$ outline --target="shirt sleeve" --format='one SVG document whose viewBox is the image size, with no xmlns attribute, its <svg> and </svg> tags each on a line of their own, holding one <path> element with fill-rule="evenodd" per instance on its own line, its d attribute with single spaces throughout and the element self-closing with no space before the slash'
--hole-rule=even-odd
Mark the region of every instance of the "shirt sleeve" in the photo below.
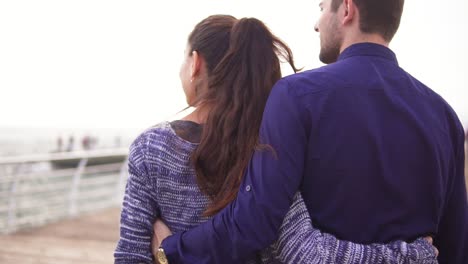
<svg viewBox="0 0 468 264">
<path fill-rule="evenodd" d="M 265 248 L 277 239 L 278 230 L 289 208 L 302 180 L 307 141 L 307 135 L 305 117 L 305 111 L 299 102 L 299 98 L 289 86 L 287 80 L 281 79 L 272 89 L 264 111 L 260 132 L 260 142 L 271 147 L 274 151 L 264 148 L 255 152 L 247 168 L 236 199 L 212 219 L 193 229 L 168 237 L 163 241 L 162 246 L 171 264 L 180 263 L 238 263 L 246 259 L 259 250 Z"/>
<path fill-rule="evenodd" d="M 435 246 L 439 249 L 440 253 L 438 259 L 441 264 L 445 263 L 462 264 L 468 263 L 468 207 L 467 196 L 464 173 L 465 172 L 464 133 L 460 124 L 456 138 L 456 154 L 453 169 L 453 175 L 446 201 L 444 210 L 434 242 Z"/>
<path fill-rule="evenodd" d="M 279 230 L 279 238 L 271 250 L 274 254 L 276 259 L 285 264 L 328 263 L 372 263 L 376 264 L 391 263 L 437 263 L 435 252 L 431 244 L 423 238 L 418 239 L 411 243 L 407 243 L 403 241 L 394 241 L 387 244 L 359 244 L 348 241 L 338 239 L 331 234 L 323 233 L 319 230 L 314 228 L 305 204 L 299 191 L 295 196 L 292 204 Z"/>
<path fill-rule="evenodd" d="M 153 224 L 158 216 L 158 205 L 155 199 L 156 195 L 154 192 L 153 184 L 145 166 L 145 160 L 146 142 L 144 134 L 137 138 L 130 148 L 128 163 L 128 178 L 122 208 L 120 224 L 120 238 L 114 253 L 115 263 L 153 263 L 153 259 L 151 247 L 151 240 L 153 232 Z"/>
</svg>

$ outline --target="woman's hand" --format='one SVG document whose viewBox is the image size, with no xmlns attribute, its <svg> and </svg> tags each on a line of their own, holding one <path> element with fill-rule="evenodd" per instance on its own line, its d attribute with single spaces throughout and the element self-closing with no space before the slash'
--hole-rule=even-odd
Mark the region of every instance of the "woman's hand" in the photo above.
<svg viewBox="0 0 468 264">
<path fill-rule="evenodd" d="M 429 236 L 423 238 L 426 239 L 432 246 L 434 250 L 436 257 L 439 255 L 439 251 L 438 250 L 433 244 L 433 238 Z"/>
</svg>

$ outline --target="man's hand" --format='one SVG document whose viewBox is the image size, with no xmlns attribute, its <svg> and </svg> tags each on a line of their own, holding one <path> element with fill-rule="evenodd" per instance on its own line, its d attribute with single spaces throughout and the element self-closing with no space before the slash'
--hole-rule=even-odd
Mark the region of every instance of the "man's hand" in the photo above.
<svg viewBox="0 0 468 264">
<path fill-rule="evenodd" d="M 151 244 L 152 252 L 155 257 L 155 263 L 158 263 L 156 258 L 158 249 L 165 238 L 171 235 L 172 235 L 172 233 L 165 223 L 161 220 L 157 219 L 155 223 L 153 225 L 153 235 Z"/>
</svg>

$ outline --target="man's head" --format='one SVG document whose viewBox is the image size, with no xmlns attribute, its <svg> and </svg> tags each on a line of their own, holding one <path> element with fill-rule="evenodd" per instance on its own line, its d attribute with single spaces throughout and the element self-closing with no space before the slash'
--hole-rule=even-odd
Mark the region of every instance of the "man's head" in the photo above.
<svg viewBox="0 0 468 264">
<path fill-rule="evenodd" d="M 320 18 L 315 27 L 316 32 L 320 32 L 321 44 L 320 60 L 325 63 L 331 63 L 336 61 L 341 51 L 348 46 L 354 43 L 363 42 L 368 42 L 380 37 L 383 43 L 389 43 L 397 31 L 399 26 L 405 0 L 321 0 L 320 5 L 322 13 Z"/>
</svg>

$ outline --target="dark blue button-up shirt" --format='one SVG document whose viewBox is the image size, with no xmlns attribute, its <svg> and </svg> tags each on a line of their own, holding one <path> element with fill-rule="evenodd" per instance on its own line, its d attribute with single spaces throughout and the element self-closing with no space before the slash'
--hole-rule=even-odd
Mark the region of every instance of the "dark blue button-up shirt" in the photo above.
<svg viewBox="0 0 468 264">
<path fill-rule="evenodd" d="M 454 111 L 441 97 L 399 67 L 394 53 L 386 47 L 369 43 L 354 44 L 342 52 L 337 62 L 317 69 L 285 77 L 275 85 L 267 102 L 260 132 L 262 143 L 269 144 L 275 151 L 256 151 L 248 167 L 236 200 L 211 220 L 189 231 L 176 234 L 164 240 L 162 245 L 171 263 L 238 263 L 256 251 L 267 246 L 275 240 L 282 221 L 297 190 L 301 190 L 314 225 L 342 239 L 360 243 L 385 242 L 400 239 L 410 241 L 420 236 L 432 235 L 440 252 L 439 259 L 441 263 L 468 263 L 468 212 L 466 188 L 464 182 L 464 131 Z"/>
</svg>

